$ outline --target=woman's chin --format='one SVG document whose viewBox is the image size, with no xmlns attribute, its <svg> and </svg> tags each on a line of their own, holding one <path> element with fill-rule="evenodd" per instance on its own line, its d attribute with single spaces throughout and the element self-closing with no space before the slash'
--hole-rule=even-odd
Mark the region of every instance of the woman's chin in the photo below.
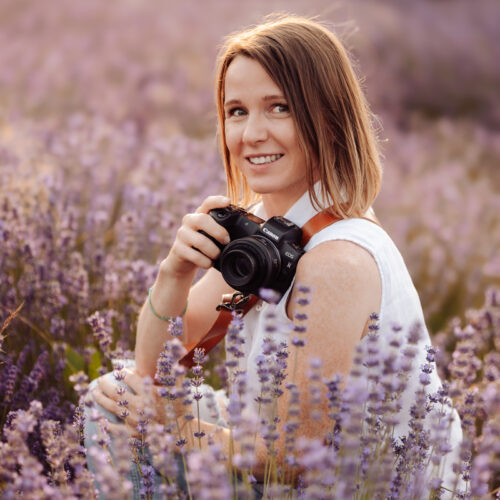
<svg viewBox="0 0 500 500">
<path fill-rule="evenodd" d="M 270 195 L 274 192 L 274 190 L 269 188 L 269 186 L 261 186 L 257 185 L 249 184 L 250 189 L 255 193 L 261 196 Z"/>
</svg>

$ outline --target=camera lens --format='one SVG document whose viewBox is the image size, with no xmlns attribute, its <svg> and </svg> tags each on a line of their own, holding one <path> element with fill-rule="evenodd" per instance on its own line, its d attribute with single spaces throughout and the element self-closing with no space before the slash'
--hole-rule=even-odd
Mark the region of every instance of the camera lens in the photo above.
<svg viewBox="0 0 500 500">
<path fill-rule="evenodd" d="M 261 287 L 268 287 L 276 278 L 279 272 L 281 259 L 277 248 L 267 239 L 259 235 L 254 235 L 238 239 L 226 245 L 220 257 L 220 270 L 226 282 L 236 289 L 244 293 L 257 293 Z"/>
<path fill-rule="evenodd" d="M 255 270 L 254 260 L 247 255 L 243 255 L 239 256 L 236 255 L 233 260 L 232 267 L 235 275 L 241 278 L 245 278 L 245 277 L 253 274 Z"/>
</svg>

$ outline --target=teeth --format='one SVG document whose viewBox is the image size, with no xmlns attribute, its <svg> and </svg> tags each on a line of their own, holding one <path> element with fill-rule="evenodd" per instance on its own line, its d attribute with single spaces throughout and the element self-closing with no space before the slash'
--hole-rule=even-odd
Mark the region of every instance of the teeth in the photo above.
<svg viewBox="0 0 500 500">
<path fill-rule="evenodd" d="M 253 164 L 259 165 L 262 164 L 274 162 L 283 156 L 282 154 L 276 154 L 272 155 L 258 157 L 254 157 L 248 159 Z"/>
</svg>

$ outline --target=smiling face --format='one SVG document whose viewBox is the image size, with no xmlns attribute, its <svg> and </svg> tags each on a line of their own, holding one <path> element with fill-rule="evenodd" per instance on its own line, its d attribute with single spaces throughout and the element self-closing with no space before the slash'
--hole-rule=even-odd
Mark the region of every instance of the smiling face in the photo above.
<svg viewBox="0 0 500 500">
<path fill-rule="evenodd" d="M 308 190 L 305 157 L 301 149 L 295 124 L 282 91 L 258 62 L 250 58 L 239 55 L 230 63 L 225 76 L 224 97 L 224 124 L 226 144 L 230 154 L 231 163 L 241 171 L 252 191 L 261 195 L 269 215 L 284 214 L 298 198 Z"/>
</svg>

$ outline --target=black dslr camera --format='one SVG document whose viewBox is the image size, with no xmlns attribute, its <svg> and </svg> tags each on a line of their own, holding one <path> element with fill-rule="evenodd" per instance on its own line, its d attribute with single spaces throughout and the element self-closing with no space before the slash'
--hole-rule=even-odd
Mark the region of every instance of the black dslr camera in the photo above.
<svg viewBox="0 0 500 500">
<path fill-rule="evenodd" d="M 298 260 L 305 252 L 300 245 L 302 230 L 293 223 L 280 216 L 273 217 L 266 221 L 231 204 L 227 207 L 212 210 L 208 213 L 229 232 L 231 240 L 227 245 L 223 245 L 211 238 L 221 250 L 221 254 L 213 263 L 213 267 L 221 272 L 226 282 L 236 290 L 248 294 L 258 294 L 260 288 L 266 288 L 273 289 L 282 295 L 287 290 L 294 276 Z"/>
</svg>

